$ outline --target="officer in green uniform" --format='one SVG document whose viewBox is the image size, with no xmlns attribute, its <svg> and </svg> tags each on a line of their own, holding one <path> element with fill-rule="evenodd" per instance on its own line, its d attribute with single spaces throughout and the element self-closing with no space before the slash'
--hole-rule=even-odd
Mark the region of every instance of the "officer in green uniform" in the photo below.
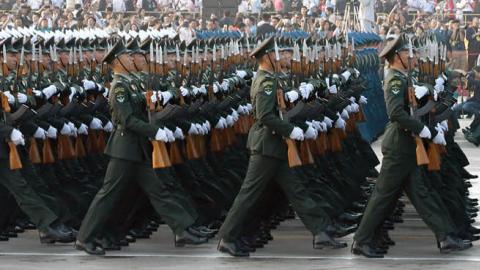
<svg viewBox="0 0 480 270">
<path fill-rule="evenodd" d="M 440 250 L 444 252 L 468 248 L 472 245 L 453 236 L 454 229 L 448 218 L 442 213 L 442 209 L 426 186 L 420 175 L 420 170 L 416 163 L 416 144 L 414 140 L 414 134 L 425 139 L 432 139 L 432 133 L 429 128 L 409 114 L 408 95 L 408 64 L 410 60 L 413 67 L 417 64 L 415 58 L 409 60 L 408 39 L 404 34 L 389 37 L 380 57 L 384 57 L 390 65 L 385 77 L 384 84 L 385 99 L 389 121 L 385 133 L 382 145 L 383 160 L 382 167 L 373 192 L 365 211 L 364 216 L 354 237 L 355 241 L 352 248 L 354 254 L 375 258 L 383 257 L 373 244 L 373 240 L 378 227 L 385 218 L 394 207 L 400 195 L 404 191 L 424 221 L 433 231 L 440 244 Z"/>
<path fill-rule="evenodd" d="M 241 188 L 219 232 L 220 240 L 217 250 L 235 256 L 249 256 L 249 252 L 241 247 L 238 241 L 244 227 L 244 223 L 248 214 L 252 212 L 269 184 L 272 180 L 277 182 L 286 195 L 295 210 L 307 228 L 314 236 L 314 248 L 320 249 L 324 247 L 341 248 L 347 245 L 335 240 L 324 231 L 331 222 L 324 210 L 309 196 L 306 189 L 288 166 L 287 155 L 287 147 L 284 139 L 304 140 L 303 130 L 283 120 L 279 114 L 275 73 L 278 63 L 274 63 L 274 38 L 270 37 L 262 42 L 250 55 L 258 60 L 259 67 L 251 87 L 251 97 L 253 109 L 254 123 L 249 132 L 247 147 L 251 152 L 247 173 Z"/>
<path fill-rule="evenodd" d="M 76 248 L 93 255 L 105 255 L 104 249 L 96 242 L 103 226 L 112 211 L 124 192 L 130 181 L 136 181 L 141 188 L 146 194 L 155 210 L 174 232 L 176 245 L 193 244 L 199 244 L 207 242 L 205 238 L 195 236 L 190 230 L 190 226 L 194 224 L 194 220 L 183 207 L 180 203 L 173 200 L 171 195 L 162 180 L 157 177 L 152 167 L 151 155 L 152 149 L 149 138 L 160 140 L 163 136 L 160 128 L 148 122 L 146 102 L 143 92 L 133 90 L 124 78 L 124 74 L 140 71 L 138 65 L 134 64 L 130 56 L 126 53 L 126 49 L 120 40 L 107 53 L 102 62 L 112 63 L 114 78 L 111 88 L 109 100 L 112 112 L 112 121 L 114 125 L 114 130 L 107 144 L 105 152 L 110 158 L 103 185 L 93 200 L 80 228 L 77 239 Z"/>
</svg>

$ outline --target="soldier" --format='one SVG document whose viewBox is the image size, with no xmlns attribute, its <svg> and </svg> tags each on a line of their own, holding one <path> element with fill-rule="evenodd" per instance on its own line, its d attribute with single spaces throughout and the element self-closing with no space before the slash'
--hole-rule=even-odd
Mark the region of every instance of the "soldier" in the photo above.
<svg viewBox="0 0 480 270">
<path fill-rule="evenodd" d="M 250 158 L 247 173 L 241 188 L 219 232 L 220 238 L 217 250 L 235 256 L 249 256 L 248 250 L 243 249 L 237 244 L 247 215 L 252 211 L 268 185 L 272 180 L 278 183 L 292 204 L 294 209 L 314 236 L 313 243 L 314 248 L 320 249 L 325 247 L 340 248 L 347 246 L 344 242 L 335 241 L 325 230 L 330 223 L 328 216 L 308 194 L 306 190 L 288 167 L 287 159 L 287 148 L 283 138 L 289 138 L 295 140 L 304 140 L 303 130 L 285 121 L 278 115 L 279 109 L 277 101 L 277 94 L 275 73 L 278 68 L 272 60 L 274 56 L 274 38 L 270 37 L 263 41 L 249 56 L 257 58 L 259 66 L 258 72 L 252 83 L 251 96 L 255 122 L 249 133 L 247 147 L 250 151 Z"/>
<path fill-rule="evenodd" d="M 376 248 L 373 242 L 376 230 L 393 206 L 403 190 L 404 191 L 423 219 L 434 232 L 439 243 L 439 247 L 442 252 L 465 249 L 471 247 L 471 242 L 464 242 L 453 235 L 454 229 L 447 217 L 444 216 L 421 178 L 419 168 L 416 163 L 416 150 L 414 136 L 427 139 L 432 138 L 432 131 L 420 121 L 410 116 L 408 112 L 407 87 L 409 78 L 406 73 L 415 65 L 415 58 L 409 60 L 408 39 L 405 35 L 396 35 L 388 37 L 386 45 L 379 56 L 384 57 L 390 65 L 384 81 L 385 100 L 390 121 L 387 127 L 382 145 L 383 159 L 381 171 L 376 183 L 375 189 L 370 199 L 359 227 L 354 237 L 355 242 L 352 247 L 352 253 L 373 258 L 384 257 Z M 444 140 L 443 133 L 439 132 L 433 136 L 433 142 L 437 143 Z"/>
<path fill-rule="evenodd" d="M 76 248 L 93 255 L 102 255 L 106 252 L 95 240 L 108 217 L 130 181 L 136 181 L 148 197 L 157 212 L 172 229 L 175 234 L 175 245 L 206 243 L 206 239 L 192 234 L 189 229 L 194 222 L 193 218 L 189 215 L 181 205 L 171 200 L 171 196 L 162 182 L 156 175 L 151 165 L 151 155 L 152 151 L 149 138 L 166 141 L 165 132 L 160 128 L 148 122 L 145 98 L 142 92 L 134 91 L 124 79 L 126 73 L 141 71 L 136 68 L 145 68 L 133 64 L 123 45 L 122 41 L 118 41 L 107 53 L 102 61 L 104 63 L 112 63 L 112 69 L 114 73 L 114 80 L 111 87 L 111 93 L 109 98 L 114 126 L 114 130 L 107 144 L 106 153 L 110 158 L 103 185 L 92 202 L 79 231 L 76 243 Z"/>
</svg>

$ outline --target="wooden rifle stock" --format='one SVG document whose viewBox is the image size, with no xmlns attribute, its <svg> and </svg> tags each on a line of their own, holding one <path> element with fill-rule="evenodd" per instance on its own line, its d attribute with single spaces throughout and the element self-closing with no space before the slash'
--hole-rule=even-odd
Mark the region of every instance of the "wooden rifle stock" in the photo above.
<svg viewBox="0 0 480 270">
<path fill-rule="evenodd" d="M 191 135 L 187 135 L 186 138 L 186 149 L 187 159 L 191 160 L 194 159 L 198 159 L 200 156 L 195 146 L 195 142 L 193 136 Z"/>
<path fill-rule="evenodd" d="M 105 131 L 102 130 L 98 131 L 97 142 L 97 149 L 99 154 L 103 153 L 105 151 L 106 145 L 104 132 Z"/>
<path fill-rule="evenodd" d="M 41 159 L 36 140 L 33 136 L 29 140 L 30 145 L 29 148 L 29 157 L 30 161 L 34 164 L 38 164 L 42 163 L 42 159 Z"/>
<path fill-rule="evenodd" d="M 8 102 L 8 99 L 2 91 L 0 94 L 1 99 L 1 103 L 2 109 L 4 112 L 9 113 L 11 112 L 11 108 Z"/>
<path fill-rule="evenodd" d="M 61 159 L 71 159 L 75 157 L 75 150 L 69 137 L 66 135 L 59 134 L 57 138 L 57 144 L 58 144 L 57 148 L 58 152 L 58 158 Z"/>
<path fill-rule="evenodd" d="M 302 163 L 302 165 L 313 164 L 314 162 L 313 156 L 311 152 L 308 140 L 305 140 L 300 142 L 300 156 Z"/>
<path fill-rule="evenodd" d="M 169 156 L 165 143 L 161 141 L 152 139 L 151 141 L 153 149 L 152 154 L 152 165 L 154 169 L 170 167 L 171 166 L 171 162 L 169 158 Z M 151 98 L 153 94 L 153 90 L 147 90 L 146 95 L 147 108 L 150 112 L 155 111 L 155 106 L 156 105 L 151 102 Z"/>
<path fill-rule="evenodd" d="M 76 138 L 75 143 L 75 153 L 78 158 L 82 158 L 86 156 L 86 152 L 82 137 L 82 135 L 78 135 Z"/>
<path fill-rule="evenodd" d="M 429 160 L 428 157 L 423 141 L 418 135 L 414 135 L 416 145 L 416 149 L 417 165 L 424 165 L 429 164 Z M 411 108 L 415 108 L 417 107 L 417 103 L 415 97 L 414 90 L 411 86 L 408 90 L 408 96 Z"/>
<path fill-rule="evenodd" d="M 441 160 L 440 153 L 438 148 L 436 144 L 432 142 L 431 141 L 428 145 L 428 158 L 429 160 L 428 167 L 427 167 L 429 171 L 438 171 L 440 170 Z"/>
<path fill-rule="evenodd" d="M 342 132 L 344 131 L 337 128 L 332 128 L 328 136 L 329 144 L 329 149 L 333 152 L 340 152 L 342 149 L 340 134 L 340 132 Z"/>
<path fill-rule="evenodd" d="M 171 164 L 176 165 L 183 163 L 183 159 L 180 150 L 176 141 L 172 142 L 170 144 L 169 158 L 171 162 Z"/>
<path fill-rule="evenodd" d="M 220 140 L 221 134 L 221 130 L 217 129 L 218 128 L 214 128 L 211 130 L 210 137 L 210 150 L 213 152 L 220 152 L 223 150 L 223 146 L 221 138 Z"/>
<path fill-rule="evenodd" d="M 300 158 L 300 156 L 298 151 L 297 146 L 294 140 L 290 139 L 287 139 L 285 140 L 288 148 L 287 155 L 288 153 L 288 159 L 289 167 L 295 167 L 300 166 L 302 165 L 302 161 Z"/>
<path fill-rule="evenodd" d="M 47 137 L 43 142 L 42 153 L 42 158 L 43 164 L 50 164 L 55 162 L 55 160 L 51 146 L 49 137 L 48 139 Z"/>
<path fill-rule="evenodd" d="M 10 169 L 13 170 L 21 169 L 23 167 L 22 164 L 18 151 L 15 144 L 11 141 L 8 141 L 9 149 L 9 161 Z"/>
</svg>

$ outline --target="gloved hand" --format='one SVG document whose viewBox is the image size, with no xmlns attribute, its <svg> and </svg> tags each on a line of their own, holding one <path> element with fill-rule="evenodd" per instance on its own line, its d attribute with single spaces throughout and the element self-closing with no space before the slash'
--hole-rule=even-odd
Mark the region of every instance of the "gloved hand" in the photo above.
<svg viewBox="0 0 480 270">
<path fill-rule="evenodd" d="M 204 95 L 208 94 L 207 93 L 207 89 L 205 85 L 203 84 L 198 88 L 200 93 Z"/>
<path fill-rule="evenodd" d="M 190 127 L 188 131 L 188 134 L 192 135 L 196 135 L 200 133 L 199 132 L 196 127 L 194 123 L 191 123 Z"/>
<path fill-rule="evenodd" d="M 435 78 L 435 85 L 441 85 L 443 86 L 445 82 L 444 78 L 440 75 L 436 80 Z"/>
<path fill-rule="evenodd" d="M 47 132 L 42 128 L 40 127 L 39 126 L 33 135 L 34 138 L 44 140 L 46 138 Z"/>
<path fill-rule="evenodd" d="M 108 98 L 109 90 L 108 88 L 104 88 L 103 96 L 106 98 Z"/>
<path fill-rule="evenodd" d="M 286 91 L 285 96 L 287 101 L 291 103 L 295 102 L 299 97 L 299 95 L 297 91 L 292 90 L 287 92 Z"/>
<path fill-rule="evenodd" d="M 198 96 L 197 95 L 200 91 L 200 89 L 198 87 L 194 86 L 192 86 L 192 92 L 194 96 Z"/>
<path fill-rule="evenodd" d="M 23 134 L 17 129 L 13 129 L 10 135 L 10 140 L 16 145 L 25 145 L 25 142 Z"/>
<path fill-rule="evenodd" d="M 48 99 L 57 93 L 57 89 L 55 85 L 51 85 L 47 87 L 42 90 L 42 92 L 46 99 Z"/>
<path fill-rule="evenodd" d="M 345 130 L 346 124 L 346 122 L 341 118 L 343 117 L 338 117 L 338 118 L 335 123 L 335 128 L 341 129 Z"/>
<path fill-rule="evenodd" d="M 88 135 L 88 127 L 84 124 L 82 123 L 78 129 L 77 132 L 78 134 L 87 135 Z"/>
<path fill-rule="evenodd" d="M 442 125 L 441 126 L 444 132 L 447 132 L 449 130 L 448 125 L 448 120 L 444 120 L 438 124 Z"/>
<path fill-rule="evenodd" d="M 109 132 L 109 133 L 113 131 L 113 125 L 111 121 L 109 121 L 103 128 L 104 131 Z"/>
<path fill-rule="evenodd" d="M 27 100 L 27 95 L 26 95 L 22 93 L 17 93 L 17 101 L 21 104 L 22 104 L 26 103 L 28 99 Z"/>
<path fill-rule="evenodd" d="M 94 116 L 90 124 L 90 129 L 97 130 L 99 130 L 103 128 L 101 120 L 95 117 Z"/>
<path fill-rule="evenodd" d="M 229 82 L 227 80 L 223 80 L 221 84 L 221 90 L 224 90 L 222 91 L 227 92 L 229 89 Z"/>
<path fill-rule="evenodd" d="M 431 133 L 429 129 L 427 128 L 429 127 L 424 126 L 422 130 L 419 135 L 422 138 L 430 139 L 431 137 Z"/>
<path fill-rule="evenodd" d="M 311 125 L 313 124 L 307 121 L 308 128 L 307 129 L 304 134 L 304 138 L 307 139 L 312 139 L 312 140 L 316 139 L 318 135 L 318 131 Z"/>
<path fill-rule="evenodd" d="M 300 86 L 299 85 L 299 90 L 301 94 L 303 99 L 309 99 L 307 98 L 311 95 L 310 94 L 314 89 L 313 85 L 309 83 L 308 84 L 303 82 L 302 82 Z"/>
<path fill-rule="evenodd" d="M 351 105 L 347 105 L 344 110 L 345 110 L 347 111 L 347 116 L 348 114 L 348 113 L 352 113 L 353 111 L 352 105 L 350 104 Z"/>
<path fill-rule="evenodd" d="M 185 97 L 189 94 L 189 90 L 186 88 L 182 86 L 181 88 L 180 86 L 180 91 L 182 96 Z"/>
<path fill-rule="evenodd" d="M 71 134 L 71 130 L 69 126 L 67 125 L 69 124 L 64 124 L 60 132 L 63 135 L 69 135 Z"/>
<path fill-rule="evenodd" d="M 70 103 L 73 99 L 74 94 L 75 95 L 77 91 L 76 88 L 72 87 L 70 87 L 70 93 L 69 98 L 68 96 Z"/>
<path fill-rule="evenodd" d="M 209 121 L 207 119 L 205 122 L 205 125 L 207 128 L 209 132 L 211 129 L 211 125 Z"/>
<path fill-rule="evenodd" d="M 360 109 L 359 105 L 355 102 L 354 101 L 351 105 L 352 111 L 354 113 L 356 113 L 360 111 Z"/>
<path fill-rule="evenodd" d="M 239 116 L 236 110 L 232 108 L 231 110 L 232 110 L 231 116 L 233 117 L 234 122 L 237 122 L 239 118 Z"/>
<path fill-rule="evenodd" d="M 415 93 L 415 97 L 416 95 L 417 99 L 419 99 L 423 98 L 428 92 L 428 88 L 425 86 L 423 86 L 413 85 Z"/>
<path fill-rule="evenodd" d="M 298 127 L 294 127 L 289 137 L 294 140 L 298 140 L 303 141 L 304 139 L 304 133 L 302 129 Z"/>
<path fill-rule="evenodd" d="M 441 145 L 446 145 L 446 141 L 444 135 L 444 133 L 442 128 L 438 123 L 437 126 L 434 128 L 437 130 L 437 134 L 433 139 L 433 143 Z"/>
<path fill-rule="evenodd" d="M 151 103 L 155 104 L 158 100 L 157 91 L 151 91 L 153 92 L 150 98 Z"/>
<path fill-rule="evenodd" d="M 95 82 L 85 79 L 83 81 L 83 88 L 86 90 L 90 90 L 95 88 L 96 86 Z"/>
<path fill-rule="evenodd" d="M 328 89 L 329 93 L 333 94 L 337 94 L 338 90 L 337 91 L 337 86 L 334 84 L 328 87 Z"/>
<path fill-rule="evenodd" d="M 174 132 L 174 136 L 176 140 L 177 139 L 183 140 L 185 138 L 182 130 L 178 127 L 177 126 Z"/>
<path fill-rule="evenodd" d="M 361 95 L 359 99 L 359 103 L 362 104 L 367 104 L 368 102 L 368 100 L 365 96 Z"/>
<path fill-rule="evenodd" d="M 168 141 L 167 135 L 165 131 L 163 130 L 165 129 L 159 128 L 155 136 L 155 140 L 166 142 Z"/>
<path fill-rule="evenodd" d="M 70 136 L 72 136 L 76 137 L 77 135 L 77 129 L 73 123 L 71 122 L 69 122 L 67 123 L 70 129 Z"/>
<path fill-rule="evenodd" d="M 164 127 L 164 130 L 166 134 L 168 142 L 172 142 L 175 141 L 174 133 L 169 129 L 166 127 Z"/>
<path fill-rule="evenodd" d="M 247 72 L 243 70 L 237 70 L 236 73 L 237 76 L 243 79 L 247 74 Z"/>
<path fill-rule="evenodd" d="M 253 109 L 252 104 L 251 103 L 247 103 L 246 106 L 246 107 L 248 111 L 248 113 L 251 113 Z"/>
<path fill-rule="evenodd" d="M 11 91 L 7 91 L 3 92 L 4 94 L 7 98 L 7 100 L 9 104 L 13 104 L 15 103 L 15 99 L 13 95 L 9 92 Z"/>
<path fill-rule="evenodd" d="M 217 83 L 219 82 L 215 82 L 213 85 L 213 91 L 214 93 L 218 93 L 220 89 L 221 86 Z"/>
<path fill-rule="evenodd" d="M 195 123 L 195 125 L 199 135 L 203 135 L 207 134 L 204 132 L 206 132 L 201 124 L 197 123 Z"/>
<path fill-rule="evenodd" d="M 234 125 L 234 120 L 232 116 L 230 115 L 229 114 L 226 118 L 226 122 L 229 128 L 230 127 Z"/>
<path fill-rule="evenodd" d="M 323 132 L 323 127 L 321 123 L 321 122 L 314 120 L 312 120 L 311 123 L 314 128 L 318 131 Z"/>
<path fill-rule="evenodd" d="M 224 117 L 220 117 L 220 118 L 215 126 L 215 128 L 219 129 L 223 129 L 227 127 L 227 123 L 225 118 Z"/>
<path fill-rule="evenodd" d="M 348 81 L 349 77 L 350 79 L 351 73 L 351 72 L 347 70 L 345 71 L 340 75 L 346 80 L 344 81 Z"/>
<path fill-rule="evenodd" d="M 347 110 L 345 109 L 343 109 L 341 115 L 341 117 L 345 119 L 349 119 L 349 115 Z"/>
<path fill-rule="evenodd" d="M 52 126 L 49 126 L 48 130 L 47 128 L 47 137 L 52 139 L 56 139 L 57 137 L 57 131 L 58 133 L 57 129 Z"/>
<path fill-rule="evenodd" d="M 325 115 L 323 123 L 324 122 L 326 124 L 327 128 L 331 128 L 333 123 L 333 120 L 326 116 Z"/>
</svg>

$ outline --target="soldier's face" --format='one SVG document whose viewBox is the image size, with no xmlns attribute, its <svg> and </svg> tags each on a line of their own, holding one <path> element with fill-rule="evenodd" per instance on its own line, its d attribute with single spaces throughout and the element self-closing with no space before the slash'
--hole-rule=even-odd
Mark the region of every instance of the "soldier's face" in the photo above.
<svg viewBox="0 0 480 270">
<path fill-rule="evenodd" d="M 148 71 L 148 64 L 144 55 L 139 53 L 135 53 L 131 55 L 132 57 L 133 62 L 134 62 L 136 67 L 141 70 L 137 70 L 139 71 Z"/>
</svg>

